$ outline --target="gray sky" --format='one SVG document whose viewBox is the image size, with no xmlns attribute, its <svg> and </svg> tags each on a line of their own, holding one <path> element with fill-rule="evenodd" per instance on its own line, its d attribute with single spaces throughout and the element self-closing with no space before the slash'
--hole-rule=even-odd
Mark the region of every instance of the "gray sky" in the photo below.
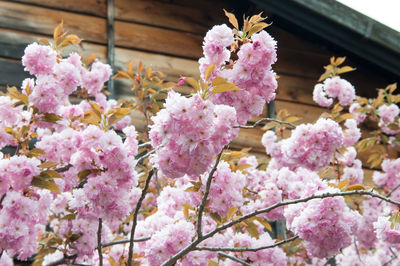
<svg viewBox="0 0 400 266">
<path fill-rule="evenodd" d="M 400 0 L 336 0 L 370 17 L 400 32 Z"/>
</svg>

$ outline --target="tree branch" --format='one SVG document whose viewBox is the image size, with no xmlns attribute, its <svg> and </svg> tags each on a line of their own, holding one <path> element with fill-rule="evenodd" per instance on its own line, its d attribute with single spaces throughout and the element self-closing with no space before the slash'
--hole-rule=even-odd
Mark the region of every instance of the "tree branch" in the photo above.
<svg viewBox="0 0 400 266">
<path fill-rule="evenodd" d="M 144 142 L 146 143 L 138 144 L 138 148 L 146 147 L 147 146 L 151 146 L 151 142 Z"/>
<path fill-rule="evenodd" d="M 137 164 L 138 164 L 146 158 L 150 156 L 151 154 L 155 153 L 155 150 L 152 150 L 150 151 L 144 155 L 142 156 L 137 159 Z"/>
<path fill-rule="evenodd" d="M 129 245 L 128 266 L 132 266 L 133 253 L 134 241 L 134 236 L 137 223 L 137 217 L 142 203 L 146 195 L 151 179 L 152 176 L 154 172 L 154 169 L 151 169 L 145 182 L 145 185 L 143 189 L 140 197 L 134 211 L 133 219 L 129 244 Z"/>
<path fill-rule="evenodd" d="M 205 192 L 203 196 L 202 201 L 199 207 L 198 217 L 197 224 L 197 233 L 199 239 L 202 235 L 202 217 L 209 193 L 211 184 L 213 177 L 214 174 L 217 169 L 218 163 L 219 165 L 220 160 L 223 150 L 218 154 L 218 155 L 214 166 L 210 172 L 207 180 Z"/>
<path fill-rule="evenodd" d="M 320 199 L 324 198 L 333 197 L 355 195 L 368 195 L 374 197 L 379 198 L 385 201 L 400 207 L 400 202 L 397 202 L 379 194 L 373 192 L 373 190 L 365 191 L 367 190 L 355 190 L 351 191 L 348 191 L 332 193 L 325 193 L 312 195 L 308 197 L 294 200 L 289 200 L 280 202 L 263 209 L 257 210 L 251 213 L 217 227 L 212 231 L 198 238 L 191 243 L 179 252 L 173 256 L 167 261 L 161 264 L 165 266 L 169 265 L 173 265 L 181 258 L 191 251 L 195 249 L 198 244 L 204 240 L 209 238 L 213 236 L 217 233 L 228 228 L 245 220 L 263 213 L 267 213 L 275 209 L 280 207 L 299 203 L 306 202 L 313 199 Z"/>
<path fill-rule="evenodd" d="M 97 237 L 98 246 L 97 247 L 99 258 L 99 266 L 103 266 L 103 261 L 102 248 L 101 239 L 102 223 L 102 218 L 99 218 L 99 222 L 98 226 Z"/>
<path fill-rule="evenodd" d="M 271 245 L 263 246 L 255 248 L 232 248 L 212 247 L 205 247 L 207 246 L 196 247 L 195 250 L 199 250 L 218 251 L 222 251 L 241 252 L 255 252 L 261 250 L 272 248 L 276 247 L 295 240 L 299 238 L 298 236 L 293 236 L 295 237 L 288 238 L 288 239 L 277 242 Z"/>
<path fill-rule="evenodd" d="M 296 128 L 297 126 L 294 124 L 290 122 L 283 121 L 273 118 L 262 118 L 254 123 L 253 125 L 249 126 L 245 126 L 237 125 L 239 126 L 234 126 L 234 128 L 238 128 L 251 129 L 255 128 L 261 123 L 267 121 L 278 122 L 276 123 L 288 125 L 292 127 L 292 128 Z"/>
<path fill-rule="evenodd" d="M 110 242 L 102 245 L 103 248 L 106 247 L 114 245 L 130 243 L 130 239 L 126 239 L 124 240 L 119 240 Z M 150 239 L 151 239 L 150 235 L 149 237 L 138 238 L 133 240 L 133 242 L 141 242 L 146 241 Z"/>
<path fill-rule="evenodd" d="M 241 264 L 246 266 L 250 266 L 252 265 L 232 255 L 230 255 L 223 253 L 219 252 L 221 253 L 218 253 L 219 256 L 231 259 L 231 260 L 241 263 Z"/>
<path fill-rule="evenodd" d="M 55 169 L 55 171 L 59 172 L 59 173 L 68 171 L 72 166 L 71 164 L 66 164 L 68 165 Z"/>
</svg>

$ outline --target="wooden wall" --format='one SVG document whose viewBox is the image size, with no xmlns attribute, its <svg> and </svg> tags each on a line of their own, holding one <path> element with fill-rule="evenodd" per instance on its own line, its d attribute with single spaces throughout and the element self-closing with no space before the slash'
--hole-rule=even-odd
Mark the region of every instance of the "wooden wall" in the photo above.
<svg viewBox="0 0 400 266">
<path fill-rule="evenodd" d="M 203 37 L 209 28 L 216 24 L 227 23 L 222 11 L 223 8 L 237 13 L 244 12 L 249 15 L 259 11 L 257 7 L 243 1 L 217 1 L 209 0 L 195 1 L 173 0 L 169 1 L 157 0 L 115 0 L 115 59 L 117 68 L 126 68 L 129 61 L 139 62 L 141 59 L 145 65 L 151 65 L 154 70 L 159 70 L 167 74 L 167 80 L 175 81 L 181 76 L 199 77 L 197 59 L 202 56 L 201 46 Z M 85 55 L 94 53 L 105 62 L 107 53 L 106 18 L 106 0 L 24 0 L 0 1 L 0 86 L 13 85 L 19 86 L 23 78 L 27 76 L 20 63 L 24 48 L 28 44 L 42 37 L 51 37 L 54 28 L 63 20 L 66 30 L 85 39 L 79 51 Z M 276 109 L 286 108 L 291 114 L 303 117 L 303 122 L 314 122 L 324 110 L 316 105 L 312 99 L 312 91 L 315 84 L 331 56 L 345 56 L 323 44 L 316 43 L 298 34 L 294 25 L 290 31 L 273 21 L 280 19 L 272 16 L 272 26 L 267 29 L 278 42 L 278 61 L 273 68 L 280 77 L 276 105 Z M 356 86 L 358 92 L 369 93 L 379 87 L 385 87 L 390 81 L 376 74 L 369 68 L 350 58 L 349 63 L 358 68 L 356 72 L 345 77 Z M 237 148 L 251 146 L 254 152 L 261 156 L 265 153 L 260 141 L 263 132 L 259 129 L 243 130 L 232 146 Z M 129 96 L 129 91 L 126 87 L 116 91 L 121 96 Z M 137 113 L 134 117 L 136 125 L 141 125 L 141 117 Z"/>
</svg>

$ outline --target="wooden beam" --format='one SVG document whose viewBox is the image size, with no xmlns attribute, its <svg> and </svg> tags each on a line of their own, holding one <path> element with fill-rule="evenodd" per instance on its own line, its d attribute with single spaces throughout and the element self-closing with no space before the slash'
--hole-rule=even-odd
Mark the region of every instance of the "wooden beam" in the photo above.
<svg viewBox="0 0 400 266">
<path fill-rule="evenodd" d="M 111 67 L 113 75 L 115 72 L 115 40 L 114 23 L 115 11 L 114 4 L 114 0 L 107 0 L 107 62 Z M 114 84 L 114 79 L 110 79 L 108 82 L 107 88 L 110 94 L 109 96 L 112 100 L 116 97 L 115 93 Z"/>
<path fill-rule="evenodd" d="M 62 18 L 64 22 L 66 30 L 74 33 L 88 42 L 103 44 L 107 44 L 107 39 L 105 30 L 106 26 L 106 19 L 86 15 L 34 6 L 18 3 L 4 2 L 0 1 L 0 27 L 40 34 L 51 35 L 56 25 L 60 23 Z M 203 38 L 202 36 L 190 33 L 184 33 L 176 31 L 152 26 L 136 24 L 126 22 L 116 21 L 115 26 L 115 38 L 116 46 L 136 49 L 186 58 L 197 59 L 202 55 L 201 45 Z"/>
</svg>

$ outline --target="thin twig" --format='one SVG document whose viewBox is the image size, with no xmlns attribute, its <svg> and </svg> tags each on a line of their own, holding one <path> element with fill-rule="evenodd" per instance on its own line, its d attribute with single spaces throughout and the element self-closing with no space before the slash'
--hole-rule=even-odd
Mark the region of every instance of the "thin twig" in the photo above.
<svg viewBox="0 0 400 266">
<path fill-rule="evenodd" d="M 128 261 L 128 266 L 132 266 L 133 253 L 134 241 L 134 236 L 137 223 L 137 217 L 142 203 L 146 195 L 151 179 L 152 176 L 154 172 L 154 169 L 151 169 L 146 179 L 144 188 L 143 188 L 142 192 L 135 209 L 134 212 L 132 225 L 130 239 Z"/>
<path fill-rule="evenodd" d="M 70 255 L 64 254 L 63 258 L 57 260 L 46 265 L 47 266 L 55 266 L 65 264 L 71 264 L 71 260 L 75 259 L 77 257 L 76 253 L 75 255 Z"/>
<path fill-rule="evenodd" d="M 54 170 L 60 173 L 61 172 L 65 172 L 69 170 L 72 166 L 73 165 L 69 164 L 67 165 L 56 169 Z"/>
<path fill-rule="evenodd" d="M 210 247 L 204 246 L 196 247 L 195 250 L 199 250 L 216 251 L 222 251 L 241 252 L 255 252 L 261 250 L 272 248 L 276 247 L 295 240 L 298 239 L 298 236 L 293 236 L 295 237 L 288 238 L 288 239 L 277 242 L 271 245 L 263 246 L 255 248 L 230 248 L 214 247 Z"/>
<path fill-rule="evenodd" d="M 139 143 L 138 148 L 142 148 L 147 146 L 151 146 L 151 142 L 146 142 L 141 144 L 140 145 Z"/>
<path fill-rule="evenodd" d="M 97 240 L 98 244 L 97 248 L 99 257 L 99 265 L 102 266 L 103 266 L 103 261 L 102 248 L 101 239 L 102 223 L 102 218 L 99 218 L 98 230 L 97 235 Z"/>
<path fill-rule="evenodd" d="M 103 248 L 108 247 L 114 245 L 130 243 L 130 239 L 126 239 L 124 240 L 119 240 L 110 242 L 102 245 Z M 142 237 L 144 238 L 139 238 L 132 240 L 135 242 L 141 242 L 146 241 L 152 238 L 150 237 Z"/>
<path fill-rule="evenodd" d="M 400 187 L 400 183 L 394 187 L 386 196 L 386 197 L 390 197 L 392 193 Z M 382 202 L 383 200 L 382 200 L 378 203 L 378 207 Z"/>
<path fill-rule="evenodd" d="M 155 153 L 155 150 L 152 150 L 150 151 L 144 155 L 139 158 L 138 157 L 137 164 L 138 164 L 146 158 L 150 156 L 151 154 Z"/>
<path fill-rule="evenodd" d="M 220 161 L 220 160 L 223 150 L 218 154 L 218 155 L 214 166 L 210 172 L 208 177 L 206 185 L 205 192 L 203 196 L 202 201 L 199 207 L 197 225 L 197 233 L 199 239 L 202 235 L 202 217 L 207 200 L 208 195 L 209 195 L 211 183 L 215 172 Z"/>
<path fill-rule="evenodd" d="M 261 123 L 267 121 L 271 121 L 276 122 L 280 124 L 283 124 L 291 126 L 292 128 L 296 128 L 297 126 L 294 124 L 290 122 L 283 121 L 273 118 L 262 118 L 254 123 L 253 125 L 249 126 L 244 126 L 240 125 L 234 126 L 234 128 L 238 128 L 251 129 L 255 128 Z"/>
<path fill-rule="evenodd" d="M 244 187 L 244 189 L 253 194 L 258 194 L 258 192 L 252 190 L 246 187 Z"/>
<path fill-rule="evenodd" d="M 4 193 L 0 199 L 0 209 L 2 207 L 2 203 L 7 193 Z"/>
<path fill-rule="evenodd" d="M 246 266 L 250 266 L 252 265 L 232 255 L 229 255 L 225 253 L 220 253 L 222 252 L 218 253 L 219 256 L 231 259 L 231 260 L 241 263 L 241 264 Z"/>
<path fill-rule="evenodd" d="M 400 202 L 397 202 L 379 194 L 373 192 L 373 189 L 367 191 L 365 190 L 357 190 L 340 192 L 332 193 L 325 193 L 312 195 L 308 197 L 294 200 L 289 200 L 280 202 L 273 205 L 267 208 L 261 209 L 248 214 L 217 227 L 212 231 L 206 234 L 199 237 L 168 260 L 161 265 L 165 266 L 169 265 L 173 265 L 181 258 L 191 251 L 194 250 L 199 243 L 213 236 L 217 233 L 243 221 L 263 213 L 267 213 L 275 209 L 280 207 L 309 201 L 313 199 L 320 199 L 324 198 L 333 197 L 355 195 L 368 195 L 374 197 L 379 198 L 385 201 L 400 207 Z"/>
</svg>

